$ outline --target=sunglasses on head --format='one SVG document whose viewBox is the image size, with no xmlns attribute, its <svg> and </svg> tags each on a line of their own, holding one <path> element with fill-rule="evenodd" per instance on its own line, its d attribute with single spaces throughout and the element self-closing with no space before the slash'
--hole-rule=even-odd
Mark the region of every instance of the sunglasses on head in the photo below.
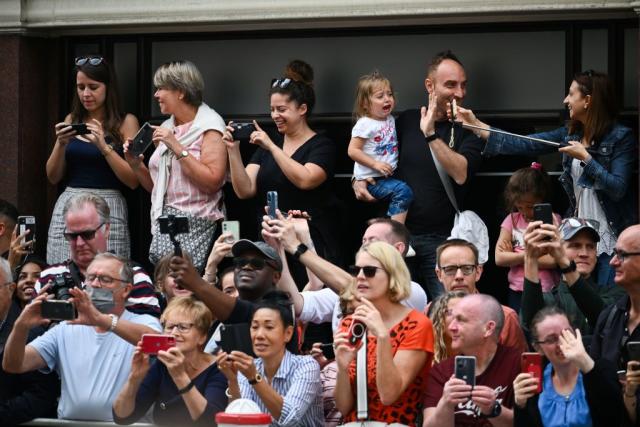
<svg viewBox="0 0 640 427">
<path fill-rule="evenodd" d="M 283 89 L 287 87 L 292 81 L 290 78 L 285 78 L 281 79 L 272 79 L 271 83 L 271 87 L 273 88 L 278 87 Z"/>
<path fill-rule="evenodd" d="M 69 232 L 65 231 L 63 234 L 67 241 L 72 242 L 76 240 L 79 235 L 84 241 L 89 241 L 94 239 L 96 233 L 105 223 L 103 222 L 96 228 L 92 230 L 86 230 L 78 232 Z"/>
<path fill-rule="evenodd" d="M 348 267 L 348 271 L 351 275 L 355 277 L 356 276 L 362 271 L 365 277 L 370 278 L 374 277 L 378 269 L 383 270 L 385 270 L 383 268 L 375 266 L 362 266 L 352 265 Z"/>
<path fill-rule="evenodd" d="M 236 269 L 240 269 L 248 265 L 255 270 L 262 270 L 267 265 L 273 268 L 275 267 L 265 259 L 259 258 L 236 257 L 233 261 L 233 264 Z"/>
<path fill-rule="evenodd" d="M 83 57 L 76 57 L 74 61 L 76 66 L 82 66 L 88 63 L 89 65 L 94 66 L 98 66 L 104 62 L 105 62 L 105 59 L 101 57 L 95 56 L 87 56 Z"/>
</svg>

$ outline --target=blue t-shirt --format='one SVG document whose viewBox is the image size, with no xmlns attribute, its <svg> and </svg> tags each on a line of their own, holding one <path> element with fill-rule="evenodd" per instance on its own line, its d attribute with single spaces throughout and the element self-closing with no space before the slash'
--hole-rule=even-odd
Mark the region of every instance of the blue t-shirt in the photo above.
<svg viewBox="0 0 640 427">
<path fill-rule="evenodd" d="M 63 322 L 30 343 L 45 361 L 47 368 L 43 369 L 44 372 L 57 371 L 61 380 L 61 396 L 58 405 L 58 418 L 80 420 L 112 421 L 112 404 L 126 382 L 130 371 L 132 358 L 135 347 L 112 332 L 98 333 L 94 327 L 82 325 L 73 325 Z M 161 328 L 158 318 L 148 315 L 137 315 L 125 310 L 120 318 L 135 323 L 145 325 L 159 332 Z"/>
<path fill-rule="evenodd" d="M 93 144 L 74 137 L 70 140 L 65 149 L 66 174 L 65 179 L 66 186 L 78 188 L 117 189 L 121 189 L 122 184 L 109 165 L 106 159 L 97 147 Z M 112 144 L 115 152 L 109 155 L 116 155 L 123 156 L 123 148 L 118 144 Z M 111 137 L 104 137 L 107 144 L 111 143 Z"/>
<path fill-rule="evenodd" d="M 543 379 L 543 389 L 538 401 L 538 407 L 544 427 L 592 427 L 592 421 L 583 383 L 583 378 L 582 373 L 578 373 L 576 385 L 570 395 L 566 396 L 557 393 L 553 385 L 552 376 L 552 366 L 550 362 L 545 369 Z"/>
</svg>

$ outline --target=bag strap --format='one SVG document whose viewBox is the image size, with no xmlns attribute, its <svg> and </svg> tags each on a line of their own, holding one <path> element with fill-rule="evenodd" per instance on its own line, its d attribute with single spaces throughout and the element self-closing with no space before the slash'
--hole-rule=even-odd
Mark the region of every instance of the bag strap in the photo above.
<svg viewBox="0 0 640 427">
<path fill-rule="evenodd" d="M 357 353 L 356 360 L 356 394 L 357 398 L 356 407 L 356 420 L 368 420 L 368 406 L 367 383 L 367 333 L 365 332 L 361 341 L 362 344 Z"/>
<path fill-rule="evenodd" d="M 437 158 L 429 144 L 429 149 L 431 153 L 433 160 L 439 176 L 449 199 L 457 213 L 460 213 L 451 182 L 449 176 L 442 165 Z"/>
</svg>

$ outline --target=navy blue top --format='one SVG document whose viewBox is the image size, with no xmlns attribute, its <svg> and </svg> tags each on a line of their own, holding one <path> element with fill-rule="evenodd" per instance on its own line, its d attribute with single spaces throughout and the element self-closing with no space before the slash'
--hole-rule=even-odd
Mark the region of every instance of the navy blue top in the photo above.
<svg viewBox="0 0 640 427">
<path fill-rule="evenodd" d="M 131 424 L 137 421 L 146 414 L 150 406 L 155 403 L 153 411 L 153 422 L 157 425 L 166 425 L 181 426 L 185 425 L 204 426 L 210 426 L 215 424 L 214 419 L 216 413 L 224 410 L 228 401 L 225 392 L 228 385 L 226 377 L 219 370 L 216 363 L 213 363 L 192 380 L 196 389 L 207 399 L 207 405 L 202 415 L 196 421 L 192 420 L 184 401 L 164 364 L 156 360 L 152 364 L 136 395 L 135 408 L 131 416 L 120 418 L 113 414 L 114 422 L 118 424 Z"/>
<path fill-rule="evenodd" d="M 65 177 L 66 186 L 81 188 L 112 189 L 122 189 L 122 184 L 115 174 L 98 148 L 94 144 L 75 138 L 71 138 L 65 149 L 66 172 Z M 106 143 L 112 145 L 117 154 L 123 157 L 123 149 L 121 145 L 117 144 L 111 144 L 111 138 L 105 137 Z"/>
</svg>

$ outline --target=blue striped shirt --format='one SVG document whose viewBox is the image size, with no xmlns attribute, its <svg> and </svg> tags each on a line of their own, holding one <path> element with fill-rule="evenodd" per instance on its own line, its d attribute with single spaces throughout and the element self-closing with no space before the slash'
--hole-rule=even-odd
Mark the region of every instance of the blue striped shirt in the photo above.
<svg viewBox="0 0 640 427">
<path fill-rule="evenodd" d="M 318 364 L 313 357 L 294 355 L 286 351 L 277 372 L 271 380 L 271 386 L 284 400 L 280 418 L 272 422 L 271 426 L 278 427 L 298 426 L 313 427 L 324 427 L 324 421 L 321 392 L 320 369 Z M 255 401 L 264 413 L 270 413 L 252 386 L 244 375 L 238 372 L 238 380 L 241 397 Z M 257 357 L 254 361 L 257 370 L 263 377 L 266 382 L 263 360 Z"/>
</svg>

